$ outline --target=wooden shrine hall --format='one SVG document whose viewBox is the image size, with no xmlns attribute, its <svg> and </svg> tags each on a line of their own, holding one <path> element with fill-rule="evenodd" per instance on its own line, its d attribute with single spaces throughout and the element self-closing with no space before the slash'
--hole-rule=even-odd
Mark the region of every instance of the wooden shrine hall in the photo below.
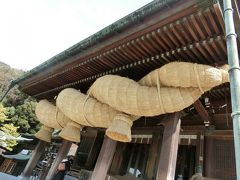
<svg viewBox="0 0 240 180">
<path fill-rule="evenodd" d="M 97 79 L 110 74 L 122 76 L 137 81 L 150 72 L 171 62 L 187 62 L 207 65 L 218 67 L 228 63 L 228 55 L 224 16 L 224 10 L 223 1 L 207 0 L 155 0 L 141 8 L 55 56 L 28 72 L 22 77 L 14 81 L 13 85 L 18 84 L 21 91 L 39 100 L 46 99 L 54 104 L 57 96 L 63 89 L 74 88 L 86 94 L 88 89 Z M 143 116 L 134 122 L 131 129 L 131 142 L 119 142 L 106 137 L 104 128 L 90 127 L 83 127 L 80 133 L 81 137 L 70 174 L 77 179 L 103 180 L 108 179 L 155 179 L 159 180 L 186 179 L 216 179 L 235 180 L 237 177 L 235 160 L 234 141 L 230 86 L 228 81 L 206 92 L 190 106 L 178 112 L 149 117 Z M 45 148 L 49 143 L 40 140 L 32 156 L 21 175 L 22 179 L 29 179 Z M 60 162 L 66 157 L 72 142 L 64 138 L 55 159 L 44 179 L 52 179 Z M 239 38 L 240 32 L 239 0 L 232 0 L 233 16 L 236 33 Z M 226 8 L 226 12 L 231 10 L 231 8 Z M 237 37 L 238 48 L 240 41 Z"/>
</svg>

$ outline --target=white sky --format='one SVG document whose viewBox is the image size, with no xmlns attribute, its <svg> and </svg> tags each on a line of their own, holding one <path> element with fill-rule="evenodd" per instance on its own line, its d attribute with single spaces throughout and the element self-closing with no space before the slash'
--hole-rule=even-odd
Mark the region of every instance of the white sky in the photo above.
<svg viewBox="0 0 240 180">
<path fill-rule="evenodd" d="M 25 70 L 29 70 L 78 42 L 84 39 L 112 23 L 150 2 L 152 0 L 0 0 L 0 61 L 7 63 L 12 67 Z"/>
</svg>

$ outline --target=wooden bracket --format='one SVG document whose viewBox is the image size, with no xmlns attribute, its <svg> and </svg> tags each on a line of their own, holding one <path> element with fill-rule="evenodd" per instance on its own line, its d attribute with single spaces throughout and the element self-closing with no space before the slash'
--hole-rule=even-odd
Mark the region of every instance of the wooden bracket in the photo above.
<svg viewBox="0 0 240 180">
<path fill-rule="evenodd" d="M 205 108 L 200 101 L 201 100 L 197 100 L 193 105 L 196 110 L 197 111 L 201 118 L 204 122 L 204 124 L 208 124 L 208 125 L 212 124 L 212 122 L 211 118 Z"/>
</svg>

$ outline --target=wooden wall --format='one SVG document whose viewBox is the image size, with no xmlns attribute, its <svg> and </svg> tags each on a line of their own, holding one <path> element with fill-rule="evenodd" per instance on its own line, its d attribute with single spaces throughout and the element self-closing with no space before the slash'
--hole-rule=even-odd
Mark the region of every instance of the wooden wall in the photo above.
<svg viewBox="0 0 240 180">
<path fill-rule="evenodd" d="M 235 159 L 234 146 L 233 135 L 228 132 L 224 133 L 224 131 L 223 130 L 223 134 L 213 135 L 215 134 L 211 135 L 205 137 L 205 151 L 204 170 L 205 176 L 213 178 L 217 178 L 225 180 L 236 180 Z"/>
</svg>

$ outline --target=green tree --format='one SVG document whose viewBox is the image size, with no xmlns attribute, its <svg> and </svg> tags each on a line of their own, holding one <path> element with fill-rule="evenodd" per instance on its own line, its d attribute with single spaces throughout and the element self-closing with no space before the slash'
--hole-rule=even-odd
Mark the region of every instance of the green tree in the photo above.
<svg viewBox="0 0 240 180">
<path fill-rule="evenodd" d="M 17 131 L 21 134 L 25 133 L 34 134 L 39 128 L 39 123 L 35 115 L 35 111 L 36 101 L 32 98 L 25 94 L 20 91 L 16 85 L 10 90 L 0 106 L 0 140 L 0 144 L 7 146 L 10 150 L 16 143 L 15 136 Z M 10 66 L 0 62 L 0 97 L 2 97 L 8 89 L 10 84 L 11 84 L 11 80 L 15 79 L 22 75 L 23 75 L 23 71 L 11 68 Z M 2 142 L 1 140 L 2 136 Z"/>
<path fill-rule="evenodd" d="M 9 119 L 7 115 L 9 114 L 7 107 L 6 109 L 0 102 L 0 145 L 11 151 L 14 146 L 17 145 L 17 142 L 15 138 L 19 136 L 19 134 L 17 132 L 17 126 L 16 128 L 13 124 L 9 124 L 10 119 Z"/>
<path fill-rule="evenodd" d="M 8 111 L 8 114 L 9 122 L 15 124 L 13 125 L 19 127 L 18 131 L 22 134 L 34 134 L 39 130 L 40 126 L 40 124 L 35 114 L 36 100 L 21 92 L 16 88 L 15 88 L 11 90 L 11 91 L 6 97 L 3 102 Z"/>
<path fill-rule="evenodd" d="M 15 138 L 16 138 L 20 135 L 19 134 L 17 131 L 17 127 L 16 127 L 12 124 L 4 124 L 4 125 L 0 127 L 0 144 L 7 149 L 11 151 L 12 151 L 14 146 L 17 145 L 17 142 Z"/>
<path fill-rule="evenodd" d="M 34 101 L 34 99 L 29 97 L 29 96 L 23 93 L 19 90 L 18 89 L 17 87 L 14 87 L 7 95 L 5 99 L 4 98 L 3 103 L 5 107 L 9 107 L 13 106 L 16 107 L 16 106 L 24 104 L 25 100 L 29 99 L 30 101 Z"/>
<path fill-rule="evenodd" d="M 15 107 L 14 106 L 8 107 L 8 116 L 10 120 L 15 126 L 19 127 L 19 132 L 22 133 L 34 134 L 39 130 L 40 126 L 40 124 L 36 117 L 35 112 L 36 103 L 35 101 L 25 100 L 24 103 Z"/>
<path fill-rule="evenodd" d="M 7 115 L 7 110 L 2 104 L 1 102 L 0 105 L 0 123 L 5 122 L 3 121 L 8 120 Z"/>
</svg>

